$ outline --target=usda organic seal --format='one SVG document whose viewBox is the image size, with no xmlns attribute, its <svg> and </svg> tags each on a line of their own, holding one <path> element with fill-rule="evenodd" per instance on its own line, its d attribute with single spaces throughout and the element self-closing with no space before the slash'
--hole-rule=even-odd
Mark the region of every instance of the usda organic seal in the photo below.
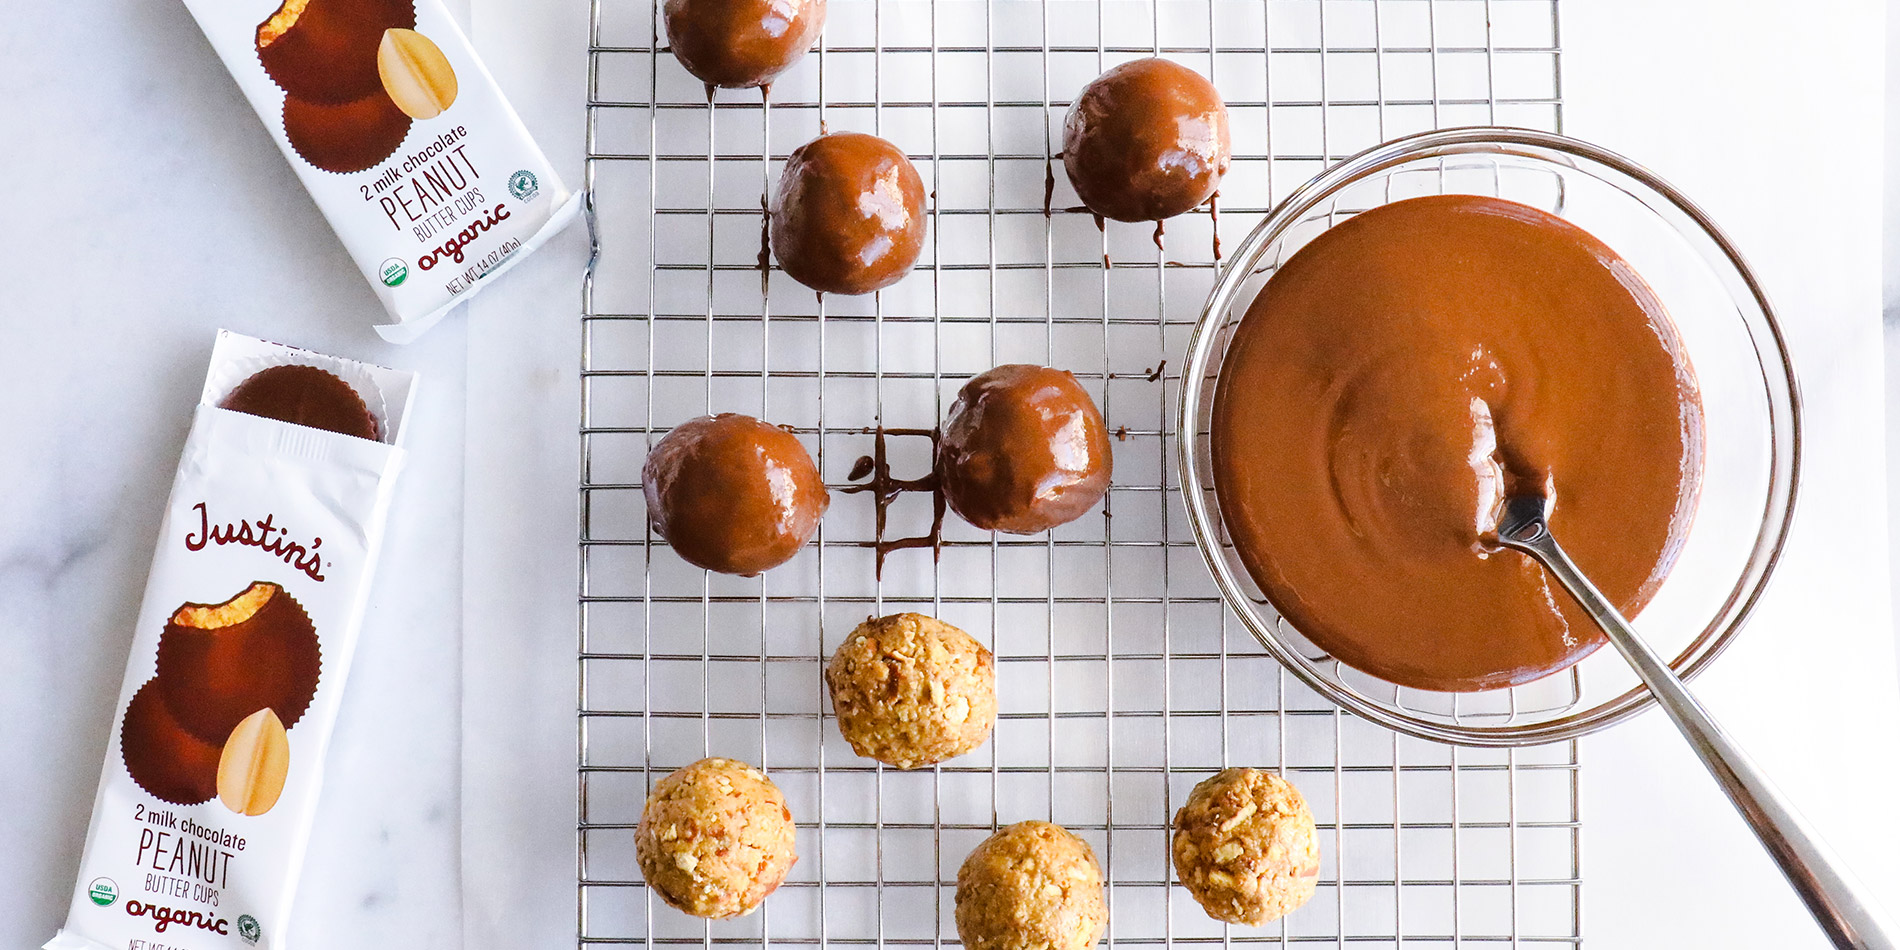
<svg viewBox="0 0 1900 950">
<path fill-rule="evenodd" d="M 92 880 L 88 886 L 88 897 L 95 904 L 102 907 L 110 906 L 116 902 L 119 896 L 119 892 L 116 882 L 108 878 L 100 877 Z"/>
<path fill-rule="evenodd" d="M 383 284 L 392 288 L 404 283 L 408 274 L 408 269 L 406 263 L 398 258 L 389 258 L 382 262 L 379 269 L 379 277 Z"/>
</svg>

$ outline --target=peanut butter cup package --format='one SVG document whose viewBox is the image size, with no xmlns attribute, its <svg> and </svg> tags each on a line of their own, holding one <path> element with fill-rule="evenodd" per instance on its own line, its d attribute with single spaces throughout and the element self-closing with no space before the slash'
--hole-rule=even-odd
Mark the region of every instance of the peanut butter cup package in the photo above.
<svg viewBox="0 0 1900 950">
<path fill-rule="evenodd" d="M 66 925 L 45 947 L 49 950 L 192 950 L 281 946 L 319 792 L 325 756 L 358 632 L 395 480 L 403 464 L 402 434 L 415 386 L 414 375 L 272 344 L 221 331 L 164 514 L 106 750 L 105 762 Z"/>
<path fill-rule="evenodd" d="M 376 330 L 392 342 L 408 343 L 575 218 L 581 196 L 568 192 L 440 0 L 186 0 L 186 4 L 393 319 Z"/>
</svg>

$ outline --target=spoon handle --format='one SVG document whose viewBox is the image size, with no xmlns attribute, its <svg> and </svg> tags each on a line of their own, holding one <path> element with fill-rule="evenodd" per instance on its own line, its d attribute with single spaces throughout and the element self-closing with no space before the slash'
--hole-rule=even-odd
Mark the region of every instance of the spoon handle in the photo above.
<svg viewBox="0 0 1900 950">
<path fill-rule="evenodd" d="M 1645 642 L 1558 545 L 1541 517 L 1499 538 L 1505 545 L 1532 555 L 1547 568 L 1597 622 L 1641 678 L 1753 830 L 1836 947 L 1896 950 L 1896 931 L 1861 884 L 1763 772 L 1686 689 L 1670 667 Z"/>
</svg>

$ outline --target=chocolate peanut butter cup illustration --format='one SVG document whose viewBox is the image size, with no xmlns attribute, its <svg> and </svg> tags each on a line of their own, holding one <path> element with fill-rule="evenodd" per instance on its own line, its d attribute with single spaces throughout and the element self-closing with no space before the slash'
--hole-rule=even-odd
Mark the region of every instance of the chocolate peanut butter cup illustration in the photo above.
<svg viewBox="0 0 1900 950">
<path fill-rule="evenodd" d="M 141 687 L 128 705 L 121 724 L 121 755 L 128 773 L 139 786 L 157 798 L 176 804 L 189 805 L 205 802 L 216 796 L 221 744 L 207 741 L 186 730 L 170 712 L 154 679 Z"/>
<path fill-rule="evenodd" d="M 287 139 L 300 157 L 321 170 L 341 174 L 363 171 L 374 167 L 394 153 L 407 135 L 413 120 L 398 107 L 388 94 L 379 88 L 360 99 L 338 104 L 320 104 L 292 95 L 284 99 L 283 126 Z"/>
<path fill-rule="evenodd" d="M 183 729 L 220 748 L 240 722 L 260 710 L 269 707 L 287 729 L 301 718 L 314 697 L 321 671 L 320 645 L 314 626 L 301 605 L 279 585 L 258 580 L 223 604 L 186 604 L 175 610 L 158 643 L 156 686 L 168 710 Z"/>
<path fill-rule="evenodd" d="M 287 364 L 269 367 L 251 375 L 233 389 L 219 405 L 223 408 L 257 416 L 373 440 L 380 439 L 380 427 L 360 394 L 343 379 L 317 367 L 299 364 Z"/>
<path fill-rule="evenodd" d="M 255 28 L 257 57 L 272 80 L 290 96 L 317 105 L 339 105 L 384 92 L 378 69 L 377 54 L 386 29 L 412 28 L 417 24 L 413 0 L 285 0 L 279 8 Z"/>
</svg>

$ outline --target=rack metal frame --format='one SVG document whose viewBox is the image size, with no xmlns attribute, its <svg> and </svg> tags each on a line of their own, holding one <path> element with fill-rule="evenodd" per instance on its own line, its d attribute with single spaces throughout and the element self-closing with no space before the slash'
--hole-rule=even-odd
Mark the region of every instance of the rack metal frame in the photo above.
<svg viewBox="0 0 1900 950">
<path fill-rule="evenodd" d="M 1580 945 L 1582 937 L 1577 745 L 1465 750 L 1394 735 L 1341 712 L 1275 666 L 1219 603 L 1183 522 L 1171 438 L 1179 354 L 1215 275 L 1214 237 L 1240 237 L 1278 198 L 1333 160 L 1406 131 L 1459 124 L 1513 124 L 1561 131 L 1559 0 L 994 0 L 832 0 L 825 41 L 770 90 L 706 94 L 666 52 L 658 5 L 592 1 L 586 177 L 596 252 L 582 291 L 577 944 L 943 945 L 954 942 L 954 873 L 969 849 L 998 825 L 1030 817 L 1060 821 L 1094 844 L 1110 883 L 1110 944 Z M 947 523 L 941 549 L 898 550 L 876 577 L 869 498 L 837 491 L 880 427 L 930 429 L 967 375 L 1005 361 L 1047 362 L 1077 372 L 1117 434 L 1115 482 L 1101 511 L 1039 537 L 1005 537 Z M 1211 76 L 1230 102 L 1237 151 L 1217 210 L 1168 221 L 1166 235 L 1112 222 L 1099 234 L 1052 162 L 1070 96 L 1101 69 L 1143 54 L 1173 57 Z M 646 525 L 639 468 L 648 447 L 676 423 L 707 411 L 741 411 L 791 426 L 811 448 L 834 496 L 811 549 L 758 579 L 723 577 L 686 567 Z M 902 284 L 869 298 L 819 298 L 759 263 L 763 199 L 790 149 L 825 127 L 881 133 L 909 151 L 933 192 L 926 257 Z M 857 620 L 901 609 L 926 611 L 966 628 L 997 652 L 1001 715 L 990 745 L 937 767 L 902 773 L 853 756 L 830 720 L 819 669 Z M 667 908 L 640 880 L 631 840 L 651 782 L 706 753 L 749 760 L 784 787 L 799 823 L 800 864 L 757 915 L 706 924 Z M 1308 906 L 1267 928 L 1229 928 L 1209 920 L 1172 878 L 1168 824 L 1191 784 L 1230 763 L 1278 768 L 1305 792 L 1319 822 L 1324 860 L 1318 893 Z M 891 435 L 892 466 L 927 472 L 928 439 Z M 927 496 L 891 507 L 893 536 L 928 528 Z M 1040 202 L 1046 176 L 1057 184 L 1052 215 Z"/>
</svg>

